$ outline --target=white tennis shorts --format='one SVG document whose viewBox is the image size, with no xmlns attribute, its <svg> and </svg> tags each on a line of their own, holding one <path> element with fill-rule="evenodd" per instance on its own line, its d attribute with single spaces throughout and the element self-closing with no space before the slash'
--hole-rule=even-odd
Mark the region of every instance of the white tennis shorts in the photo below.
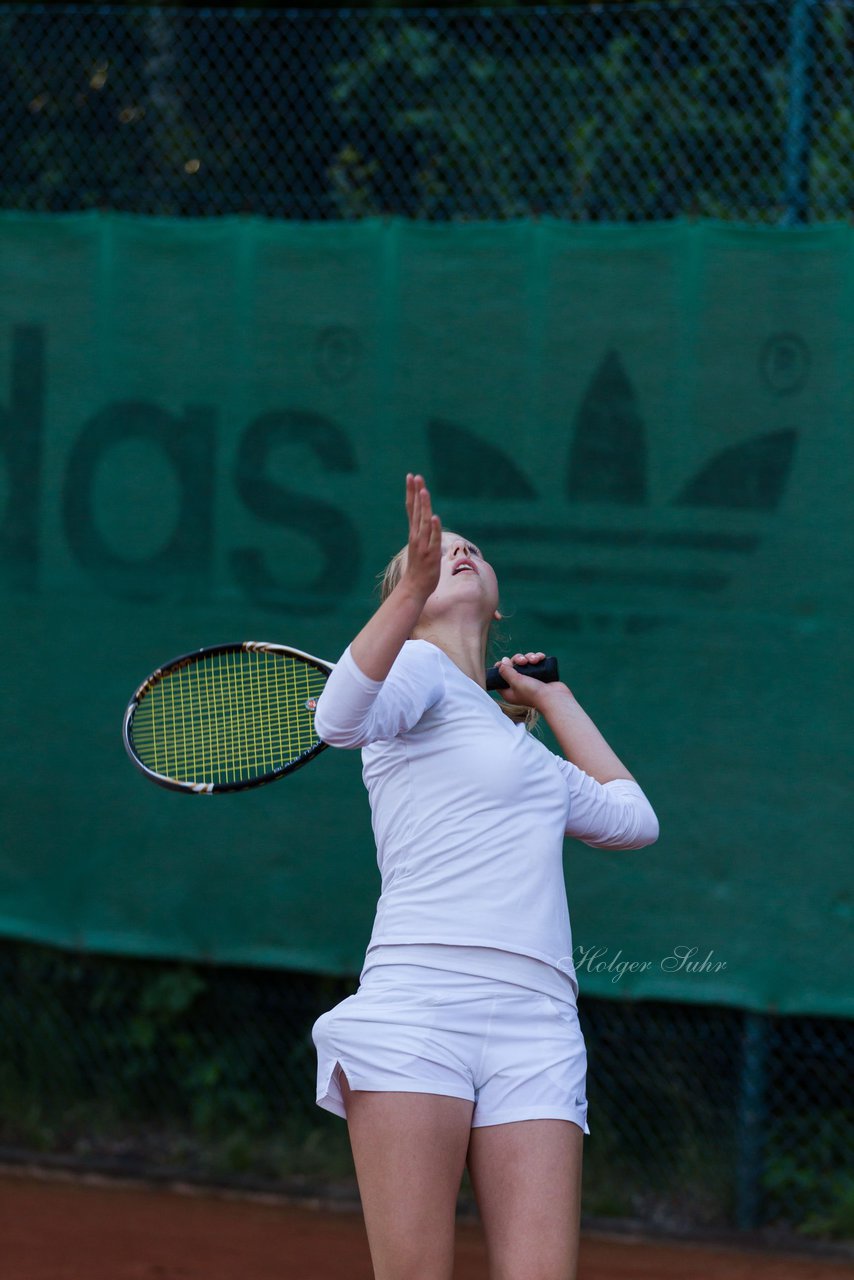
<svg viewBox="0 0 854 1280">
<path fill-rule="evenodd" d="M 317 1104 L 339 1116 L 346 1116 L 339 1078 L 342 1069 L 352 1090 L 431 1093 L 474 1101 L 472 1128 L 532 1119 L 551 1118 L 573 1121 L 587 1134 L 586 1051 L 575 1004 L 494 978 L 478 977 L 410 964 L 378 965 L 365 973 L 358 991 L 324 1014 L 315 1023 L 311 1032 L 318 1055 Z"/>
</svg>

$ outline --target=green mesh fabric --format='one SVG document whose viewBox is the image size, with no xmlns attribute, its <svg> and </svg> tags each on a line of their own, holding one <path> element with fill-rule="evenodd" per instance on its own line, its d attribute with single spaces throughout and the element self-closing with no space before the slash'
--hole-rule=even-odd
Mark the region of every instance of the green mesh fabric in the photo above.
<svg viewBox="0 0 854 1280">
<path fill-rule="evenodd" d="M 595 993 L 669 998 L 789 1012 L 851 1013 L 851 993 L 841 956 L 851 915 L 846 662 L 851 615 L 852 227 L 758 228 L 680 221 L 656 226 L 580 227 L 553 220 L 451 227 L 382 219 L 323 227 L 244 218 L 186 220 L 91 213 L 59 217 L 6 212 L 0 220 L 0 444 L 2 452 L 3 762 L 0 771 L 0 928 L 4 934 L 97 950 L 353 972 L 366 946 L 379 882 L 357 754 L 331 750 L 294 777 L 253 794 L 205 799 L 169 794 L 143 781 L 121 749 L 121 715 L 134 688 L 161 661 L 204 645 L 245 638 L 280 641 L 334 661 L 374 606 L 374 577 L 404 539 L 403 473 L 422 469 L 447 526 L 477 539 L 498 569 L 506 618 L 500 650 L 540 648 L 558 655 L 563 676 L 651 798 L 662 823 L 659 843 L 639 853 L 602 852 L 568 841 L 566 875 L 582 988 Z"/>
</svg>

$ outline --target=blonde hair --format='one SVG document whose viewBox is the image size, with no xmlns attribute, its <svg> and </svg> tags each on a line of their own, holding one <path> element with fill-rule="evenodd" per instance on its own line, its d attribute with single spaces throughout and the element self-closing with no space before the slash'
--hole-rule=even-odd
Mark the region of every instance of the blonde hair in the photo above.
<svg viewBox="0 0 854 1280">
<path fill-rule="evenodd" d="M 402 547 L 392 558 L 378 577 L 381 603 L 385 601 L 398 585 L 403 575 L 403 568 L 407 547 Z M 524 723 L 529 731 L 533 730 L 539 719 L 539 713 L 531 707 L 507 703 L 499 698 L 498 705 L 502 712 L 516 723 Z"/>
</svg>

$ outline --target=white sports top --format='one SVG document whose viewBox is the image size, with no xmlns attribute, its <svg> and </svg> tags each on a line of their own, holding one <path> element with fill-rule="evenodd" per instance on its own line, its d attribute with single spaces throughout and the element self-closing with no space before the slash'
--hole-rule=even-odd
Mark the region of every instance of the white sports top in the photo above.
<svg viewBox="0 0 854 1280">
<path fill-rule="evenodd" d="M 363 973 L 375 963 L 427 963 L 468 973 L 516 979 L 522 985 L 572 999 L 577 992 L 562 856 L 565 833 L 597 848 L 635 849 L 655 842 L 659 831 L 657 817 L 639 785 L 629 778 L 600 783 L 506 716 L 488 693 L 463 673 L 442 650 L 425 640 L 407 640 L 385 681 L 370 680 L 358 667 L 348 648 L 327 681 L 316 710 L 315 727 L 322 740 L 334 746 L 362 749 L 363 777 L 368 790 L 382 888 Z"/>
</svg>

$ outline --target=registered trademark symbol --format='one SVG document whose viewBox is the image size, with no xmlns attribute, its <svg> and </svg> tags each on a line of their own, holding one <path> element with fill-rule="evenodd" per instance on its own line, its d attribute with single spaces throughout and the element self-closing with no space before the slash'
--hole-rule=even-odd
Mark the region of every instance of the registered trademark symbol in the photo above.
<svg viewBox="0 0 854 1280">
<path fill-rule="evenodd" d="M 350 380 L 358 368 L 361 356 L 361 344 L 359 338 L 351 328 L 344 326 L 330 326 L 319 330 L 315 344 L 315 369 L 320 380 L 329 384 L 340 385 Z"/>
<path fill-rule="evenodd" d="M 796 333 L 779 333 L 772 336 L 762 345 L 759 362 L 760 373 L 767 387 L 777 395 L 788 395 L 796 393 L 803 389 L 808 379 L 811 361 L 809 349 L 803 339 Z"/>
</svg>

